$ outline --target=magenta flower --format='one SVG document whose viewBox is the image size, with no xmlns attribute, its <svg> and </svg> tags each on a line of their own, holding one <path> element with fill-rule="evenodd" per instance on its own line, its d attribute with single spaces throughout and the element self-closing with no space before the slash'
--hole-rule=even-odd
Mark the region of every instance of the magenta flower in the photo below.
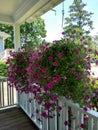
<svg viewBox="0 0 98 130">
<path fill-rule="evenodd" d="M 62 32 L 62 35 L 66 34 L 64 33 L 66 32 Z"/>
<path fill-rule="evenodd" d="M 39 110 L 37 108 L 36 111 L 37 115 L 39 112 Z"/>
<path fill-rule="evenodd" d="M 96 51 L 96 55 L 98 55 L 98 51 Z"/>
<path fill-rule="evenodd" d="M 49 89 L 53 88 L 54 85 L 53 82 L 51 82 L 47 84 L 47 88 Z"/>
<path fill-rule="evenodd" d="M 86 100 L 86 101 L 88 104 L 91 100 L 89 96 Z"/>
<path fill-rule="evenodd" d="M 40 118 L 36 119 L 40 122 L 42 122 L 42 120 Z"/>
<path fill-rule="evenodd" d="M 40 73 L 37 73 L 37 77 L 40 78 L 42 77 Z"/>
<path fill-rule="evenodd" d="M 63 80 L 66 81 L 67 77 L 65 76 L 64 75 Z"/>
<path fill-rule="evenodd" d="M 46 73 L 46 68 L 42 68 L 41 72 L 42 71 L 44 73 Z"/>
<path fill-rule="evenodd" d="M 78 50 L 74 50 L 74 51 L 75 54 L 79 54 L 79 51 Z"/>
<path fill-rule="evenodd" d="M 77 30 L 73 30 L 72 32 L 73 34 L 77 32 Z"/>
<path fill-rule="evenodd" d="M 51 77 L 47 77 L 47 81 L 50 81 L 51 79 Z"/>
<path fill-rule="evenodd" d="M 66 126 L 70 123 L 67 121 L 65 121 L 64 124 Z"/>
<path fill-rule="evenodd" d="M 88 55 L 87 54 L 86 58 L 89 63 L 91 57 Z"/>
<path fill-rule="evenodd" d="M 45 105 L 45 110 L 50 110 L 52 106 L 52 105 L 53 104 L 49 103 Z"/>
<path fill-rule="evenodd" d="M 77 78 L 80 79 L 82 78 L 82 74 L 80 72 L 78 75 L 77 73 Z"/>
<path fill-rule="evenodd" d="M 52 42 L 54 42 L 54 44 L 58 44 L 59 42 L 60 41 L 56 40 Z"/>
<path fill-rule="evenodd" d="M 79 126 L 83 129 L 86 127 L 85 124 L 82 124 Z"/>
<path fill-rule="evenodd" d="M 54 102 L 57 101 L 57 96 L 53 96 L 52 99 Z"/>
<path fill-rule="evenodd" d="M 62 107 L 60 106 L 59 107 L 58 105 L 57 110 L 59 113 L 62 109 Z"/>
<path fill-rule="evenodd" d="M 86 38 L 84 36 L 80 39 L 82 41 Z"/>
<path fill-rule="evenodd" d="M 34 64 L 37 69 L 39 66 L 39 65 L 40 64 L 36 63 Z"/>
<path fill-rule="evenodd" d="M 60 81 L 60 75 L 56 75 L 58 76 L 53 77 L 53 80 L 57 83 L 61 82 Z"/>
<path fill-rule="evenodd" d="M 48 118 L 48 114 L 47 116 L 46 112 L 42 112 L 41 116 L 42 114 L 42 118 L 43 116 L 45 119 Z"/>
<path fill-rule="evenodd" d="M 53 66 L 57 67 L 58 65 L 59 64 L 55 61 L 54 63 L 53 61 Z"/>
<path fill-rule="evenodd" d="M 84 117 L 84 122 L 88 122 L 89 117 L 88 119 L 88 117 Z"/>
<path fill-rule="evenodd" d="M 85 90 L 89 90 L 90 88 L 91 87 L 87 86 L 86 85 Z"/>
<path fill-rule="evenodd" d="M 90 78 L 87 77 L 86 80 L 87 84 L 88 83 L 90 82 Z"/>
<path fill-rule="evenodd" d="M 83 109 L 84 111 L 88 111 L 88 109 L 85 105 Z"/>
<path fill-rule="evenodd" d="M 79 63 L 81 61 L 78 59 L 74 62 Z"/>
<path fill-rule="evenodd" d="M 44 50 L 45 48 L 45 46 L 43 45 L 39 47 Z"/>
<path fill-rule="evenodd" d="M 38 56 L 42 57 L 43 55 L 43 53 L 39 51 L 38 52 Z"/>
<path fill-rule="evenodd" d="M 53 119 L 55 115 L 48 115 L 48 117 L 52 119 L 52 117 Z"/>
<path fill-rule="evenodd" d="M 75 68 L 72 68 L 71 71 L 72 74 L 75 74 L 76 70 Z"/>
<path fill-rule="evenodd" d="M 96 62 L 96 65 L 98 65 L 98 59 Z"/>
<path fill-rule="evenodd" d="M 33 99 L 31 98 L 29 98 L 29 102 L 31 103 Z"/>
<path fill-rule="evenodd" d="M 10 56 L 15 57 L 16 55 L 16 53 L 15 52 L 11 50 L 9 53 L 10 53 Z"/>
<path fill-rule="evenodd" d="M 54 59 L 52 58 L 54 57 L 50 56 L 47 58 L 51 61 Z"/>
<path fill-rule="evenodd" d="M 62 58 L 62 54 L 60 53 L 58 53 L 57 56 L 58 58 Z"/>
<path fill-rule="evenodd" d="M 31 118 L 35 117 L 34 116 L 34 114 L 32 112 Z"/>
<path fill-rule="evenodd" d="M 95 85 L 95 80 L 93 80 L 92 83 L 92 85 Z"/>
<path fill-rule="evenodd" d="M 92 52 L 92 49 L 90 48 L 89 47 L 88 52 Z"/>
</svg>

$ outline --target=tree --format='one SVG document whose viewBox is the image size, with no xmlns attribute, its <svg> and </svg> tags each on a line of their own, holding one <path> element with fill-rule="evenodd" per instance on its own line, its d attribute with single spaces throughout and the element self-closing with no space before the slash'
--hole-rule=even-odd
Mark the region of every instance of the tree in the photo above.
<svg viewBox="0 0 98 130">
<path fill-rule="evenodd" d="M 32 47 L 37 46 L 42 42 L 42 38 L 46 37 L 46 33 L 44 20 L 41 18 L 39 18 L 37 19 L 31 23 L 29 23 L 25 22 L 25 23 L 21 25 L 20 29 L 21 35 L 21 42 L 27 43 L 26 44 L 26 45 L 31 47 L 32 45 Z"/>
<path fill-rule="evenodd" d="M 98 51 L 98 34 L 94 36 L 93 39 L 93 44 L 92 48 L 94 48 L 95 52 Z M 98 57 L 98 56 L 97 55 L 97 57 Z"/>
<path fill-rule="evenodd" d="M 86 4 L 83 3 L 82 0 L 74 0 L 72 4 L 69 8 L 69 17 L 66 17 L 65 20 L 65 25 L 64 29 L 66 33 L 66 35 L 71 35 L 69 34 L 73 31 L 71 30 L 76 30 L 80 33 L 78 34 L 89 34 L 91 29 L 93 29 L 92 24 L 93 26 L 93 20 L 92 22 L 91 17 L 93 13 L 89 12 L 85 9 L 86 5 Z"/>
<path fill-rule="evenodd" d="M 45 24 L 43 19 L 41 18 L 39 18 L 37 19 L 31 23 L 26 23 L 28 22 L 23 23 L 20 27 L 20 32 L 21 42 L 29 43 L 31 45 L 35 43 L 35 46 L 42 41 L 40 40 L 46 36 Z M 7 39 L 6 38 L 5 44 L 5 48 L 14 48 L 14 35 L 13 26 L 10 25 L 0 24 L 0 31 L 2 31 L 7 33 L 11 36 Z"/>
<path fill-rule="evenodd" d="M 94 40 L 97 48 L 98 48 L 98 34 L 94 36 Z"/>
</svg>

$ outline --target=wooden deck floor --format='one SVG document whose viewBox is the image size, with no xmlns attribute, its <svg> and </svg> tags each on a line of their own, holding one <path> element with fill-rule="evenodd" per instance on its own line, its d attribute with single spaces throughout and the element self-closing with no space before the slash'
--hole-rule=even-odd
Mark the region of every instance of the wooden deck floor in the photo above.
<svg viewBox="0 0 98 130">
<path fill-rule="evenodd" d="M 38 130 L 38 129 L 33 123 L 26 115 L 20 108 L 15 108 L 17 107 L 8 109 L 4 110 L 1 110 L 0 113 L 0 130 Z"/>
</svg>

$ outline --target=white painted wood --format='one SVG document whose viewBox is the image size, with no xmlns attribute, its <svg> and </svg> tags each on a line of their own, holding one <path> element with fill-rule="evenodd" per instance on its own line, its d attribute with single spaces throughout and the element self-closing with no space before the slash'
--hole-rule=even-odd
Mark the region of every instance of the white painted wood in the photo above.
<svg viewBox="0 0 98 130">
<path fill-rule="evenodd" d="M 42 119 L 42 130 L 48 130 L 48 117 L 47 119 L 43 118 Z"/>
<path fill-rule="evenodd" d="M 85 111 L 76 104 L 71 101 L 67 100 L 66 101 L 64 98 L 60 99 L 59 104 L 61 106 L 63 106 L 63 108 L 61 112 L 60 111 L 60 115 L 58 118 L 57 113 L 58 112 L 54 111 L 55 117 L 52 119 L 48 119 L 48 118 L 46 119 L 41 117 L 41 114 L 42 106 L 39 105 L 35 100 L 36 99 L 32 100 L 32 105 L 31 103 L 32 108 L 32 112 L 34 115 L 34 116 L 32 119 L 30 115 L 30 117 L 34 123 L 38 126 L 39 129 L 40 127 L 40 130 L 69 130 L 69 125 L 64 126 L 64 121 L 68 121 L 70 117 L 69 118 L 68 110 L 70 109 L 73 115 L 73 117 L 71 119 L 72 124 L 71 125 L 72 130 L 85 130 L 79 126 L 82 124 L 84 124 L 84 119 L 85 115 L 88 116 L 89 120 L 87 124 L 88 124 L 88 130 L 98 130 L 98 112 L 96 112 L 92 110 Z M 22 93 L 22 96 L 19 97 L 23 100 L 20 100 L 21 105 L 23 102 L 22 108 L 23 106 L 23 111 L 24 109 L 27 113 L 27 115 L 29 115 L 28 113 L 29 111 L 25 110 L 28 108 L 25 105 L 28 96 L 25 95 L 27 94 Z M 39 113 L 37 115 L 36 111 L 36 107 L 37 108 L 39 109 Z M 39 118 L 39 116 L 42 121 L 43 122 L 39 122 L 37 119 Z"/>
<path fill-rule="evenodd" d="M 19 24 L 15 24 L 14 27 L 14 45 L 15 51 L 19 51 L 18 50 L 20 47 L 20 25 Z"/>
<path fill-rule="evenodd" d="M 49 122 L 48 125 L 49 123 L 48 130 L 57 130 L 56 120 L 56 116 L 53 118 L 49 118 L 49 120 L 48 118 Z M 55 111 L 52 113 L 56 115 Z"/>
<path fill-rule="evenodd" d="M 57 126 L 58 124 L 58 130 L 62 130 L 60 129 L 65 130 L 66 127 L 66 130 L 68 129 L 68 126 L 66 126 L 65 127 L 64 122 L 68 120 L 68 108 L 67 104 L 64 104 L 65 101 L 62 97 L 59 101 L 59 106 L 63 107 L 62 108 L 61 112 L 60 110 L 60 115 L 58 115 L 58 119 L 57 124 L 58 122 Z"/>
<path fill-rule="evenodd" d="M 16 23 L 21 23 L 30 18 L 31 21 L 31 19 L 33 20 L 38 17 L 39 17 L 43 14 L 51 9 L 63 1 L 64 0 L 17 0 L 19 1 L 13 0 L 4 0 L 0 1 L 0 22 L 3 23 L 15 24 Z M 7 5 L 6 7 L 4 6 Z"/>
<path fill-rule="evenodd" d="M 98 130 L 98 112 L 91 110 L 85 111 L 76 104 L 71 101 L 67 100 L 63 99 L 65 98 L 60 98 L 59 103 L 60 106 L 63 106 L 63 108 L 61 112 L 59 118 L 56 111 L 52 112 L 56 115 L 55 116 L 53 119 L 46 119 L 41 117 L 42 106 L 38 104 L 34 97 L 32 93 L 27 94 L 23 92 L 24 93 L 19 93 L 19 104 L 20 106 L 25 112 L 33 122 L 37 125 L 40 130 L 68 130 L 69 128 L 69 126 L 67 124 L 65 127 L 64 122 L 69 120 L 69 117 L 68 110 L 71 109 L 73 116 L 72 120 L 71 118 L 72 124 L 72 130 L 85 130 L 79 127 L 81 126 L 79 125 L 84 124 L 84 119 L 85 115 L 89 118 L 88 123 L 88 130 Z M 1 97 L 0 99 L 1 105 L 0 107 L 5 107 L 5 102 L 4 104 L 5 95 L 4 97 L 5 92 L 3 88 L 4 84 L 3 79 L 0 79 L 0 85 Z M 13 98 L 12 94 L 13 90 L 8 90 L 11 88 L 7 88 L 6 91 L 9 91 L 5 93 L 9 93 L 8 96 L 8 101 L 9 101 L 8 105 L 14 105 Z M 39 110 L 39 113 L 36 113 L 36 108 L 40 109 Z M 42 121 L 40 122 L 36 119 L 40 118 Z M 29 101 L 30 97 L 32 99 L 30 103 Z M 32 115 L 33 113 L 33 117 Z M 48 114 L 48 111 L 47 112 Z"/>
<path fill-rule="evenodd" d="M 4 46 L 4 40 L 8 38 L 9 37 L 11 36 L 7 34 L 8 33 L 2 32 L 0 30 L 0 53 L 2 53 L 3 52 L 5 48 L 4 49 L 5 44 Z"/>
<path fill-rule="evenodd" d="M 93 119 L 91 116 L 89 119 L 88 125 L 88 129 L 91 130 L 95 130 L 93 128 L 94 124 Z"/>
<path fill-rule="evenodd" d="M 98 119 L 95 119 L 94 122 L 94 128 L 92 129 L 97 130 L 98 130 Z"/>
</svg>

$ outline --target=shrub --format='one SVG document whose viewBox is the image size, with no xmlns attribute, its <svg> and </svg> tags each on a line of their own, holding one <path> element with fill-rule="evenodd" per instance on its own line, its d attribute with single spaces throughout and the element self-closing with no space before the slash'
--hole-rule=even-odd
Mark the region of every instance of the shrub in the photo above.
<svg viewBox="0 0 98 130">
<path fill-rule="evenodd" d="M 0 77 L 7 77 L 7 66 L 5 61 L 0 61 Z"/>
</svg>

